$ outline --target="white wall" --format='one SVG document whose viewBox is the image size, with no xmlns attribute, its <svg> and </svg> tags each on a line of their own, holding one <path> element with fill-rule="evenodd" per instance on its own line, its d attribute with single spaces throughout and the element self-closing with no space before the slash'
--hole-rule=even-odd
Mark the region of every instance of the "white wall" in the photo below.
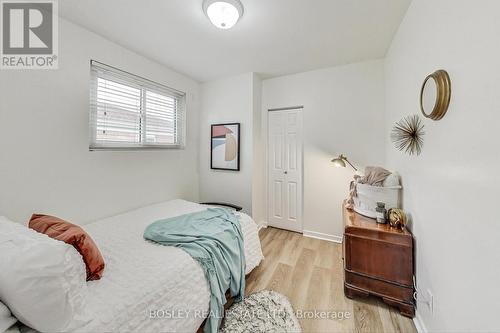
<svg viewBox="0 0 500 333">
<path fill-rule="evenodd" d="M 242 206 L 245 212 L 251 214 L 252 210 L 253 130 L 254 132 L 253 120 L 254 88 L 258 88 L 258 84 L 254 84 L 258 79 L 253 72 L 201 84 L 201 94 L 200 147 L 200 196 L 202 201 L 215 201 L 232 203 Z M 240 171 L 210 170 L 210 134 L 211 124 L 228 123 L 237 122 L 241 123 L 240 128 Z"/>
<path fill-rule="evenodd" d="M 24 223 L 34 211 L 52 214 L 80 223 L 155 202 L 178 197 L 193 200 L 198 200 L 198 102 L 199 86 L 197 82 L 166 68 L 60 18 L 59 35 L 60 41 L 59 70 L 48 70 L 0 71 L 0 213 Z M 90 59 L 94 59 L 175 88 L 187 92 L 188 137 L 186 150 L 127 152 L 88 152 L 88 119 L 89 105 Z"/>
<path fill-rule="evenodd" d="M 387 127 L 407 114 L 419 113 L 419 90 L 426 75 L 440 68 L 448 70 L 452 83 L 452 96 L 448 114 L 440 121 L 425 120 L 425 140 L 422 156 L 410 157 L 398 152 L 387 141 L 388 163 L 400 171 L 404 180 L 405 208 L 412 214 L 417 250 L 417 284 L 424 293 L 429 288 L 434 295 L 434 315 L 424 304 L 419 304 L 418 314 L 429 332 L 498 331 L 498 311 L 500 307 L 500 288 L 498 284 L 500 275 L 498 238 L 500 234 L 500 220 L 497 213 L 500 179 L 496 174 L 500 168 L 500 161 L 498 133 L 500 129 L 500 48 L 498 42 L 500 27 L 500 2 L 495 0 L 467 1 L 441 0 L 415 0 L 411 5 L 390 49 L 386 61 L 386 83 Z"/>
<path fill-rule="evenodd" d="M 357 166 L 374 165 L 382 165 L 385 159 L 384 78 L 383 73 L 383 60 L 367 62 L 319 70 L 264 80 L 262 96 L 263 143 L 267 146 L 267 109 L 303 105 L 304 139 L 304 211 L 303 218 L 305 231 L 319 233 L 340 239 L 343 232 L 341 213 L 341 205 L 348 193 L 349 183 L 354 173 L 351 168 L 339 169 L 334 167 L 330 161 L 336 154 L 345 153 Z M 264 190 L 263 197 L 268 194 Z"/>
<path fill-rule="evenodd" d="M 266 203 L 265 198 L 262 194 L 264 193 L 266 187 L 265 170 L 265 160 L 266 148 L 263 143 L 262 130 L 262 80 L 255 73 L 253 76 L 253 99 L 252 103 L 253 125 L 253 136 L 252 179 L 252 218 L 259 224 L 264 224 L 266 219 Z"/>
</svg>

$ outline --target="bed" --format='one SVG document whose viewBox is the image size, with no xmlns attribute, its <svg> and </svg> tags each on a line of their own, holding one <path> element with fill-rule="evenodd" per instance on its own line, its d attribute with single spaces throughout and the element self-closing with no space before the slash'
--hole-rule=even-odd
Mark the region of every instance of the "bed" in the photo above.
<svg viewBox="0 0 500 333">
<path fill-rule="evenodd" d="M 202 269 L 188 254 L 178 248 L 159 245 L 143 240 L 143 231 L 148 225 L 157 220 L 204 210 L 206 206 L 182 200 L 174 200 L 145 207 L 88 224 L 83 226 L 97 244 L 106 262 L 106 267 L 103 278 L 97 281 L 88 282 L 88 309 L 91 320 L 88 324 L 80 328 L 78 332 L 195 332 L 203 322 L 208 309 L 210 291 Z M 238 212 L 244 239 L 244 246 L 246 261 L 246 275 L 255 268 L 263 258 L 256 224 L 248 215 Z"/>
</svg>

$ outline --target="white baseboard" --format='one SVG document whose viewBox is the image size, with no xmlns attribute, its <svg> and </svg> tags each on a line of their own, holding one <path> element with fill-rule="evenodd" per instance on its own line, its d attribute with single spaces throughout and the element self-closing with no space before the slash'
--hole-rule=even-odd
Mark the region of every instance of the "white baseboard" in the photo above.
<svg viewBox="0 0 500 333">
<path fill-rule="evenodd" d="M 419 312 L 417 310 L 413 319 L 414 324 L 418 333 L 426 333 L 428 332 L 423 322 Z"/>
<path fill-rule="evenodd" d="M 259 231 L 264 228 L 267 228 L 268 226 L 268 225 L 267 221 L 259 221 L 261 222 L 257 223 L 258 227 L 258 231 Z"/>
<path fill-rule="evenodd" d="M 307 237 L 319 239 L 333 242 L 338 243 L 342 243 L 342 236 L 333 235 L 327 234 L 311 231 L 304 230 L 303 233 L 304 236 Z"/>
</svg>

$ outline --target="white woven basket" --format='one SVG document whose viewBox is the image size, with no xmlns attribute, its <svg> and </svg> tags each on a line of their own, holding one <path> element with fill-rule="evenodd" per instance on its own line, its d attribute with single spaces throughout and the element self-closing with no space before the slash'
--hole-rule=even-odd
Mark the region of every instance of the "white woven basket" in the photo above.
<svg viewBox="0 0 500 333">
<path fill-rule="evenodd" d="M 400 208 L 402 186 L 382 187 L 363 184 L 357 184 L 357 195 L 354 199 L 354 210 L 358 213 L 371 218 L 376 218 L 376 212 L 377 202 L 381 202 L 385 203 L 385 207 L 387 210 L 391 208 Z"/>
</svg>

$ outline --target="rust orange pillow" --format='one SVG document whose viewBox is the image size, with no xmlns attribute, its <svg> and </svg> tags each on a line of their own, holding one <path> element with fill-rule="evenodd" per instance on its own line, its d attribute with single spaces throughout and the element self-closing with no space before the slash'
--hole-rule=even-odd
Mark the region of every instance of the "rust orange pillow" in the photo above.
<svg viewBox="0 0 500 333">
<path fill-rule="evenodd" d="M 86 267 L 87 277 L 87 281 L 100 279 L 102 277 L 105 265 L 104 260 L 98 248 L 90 236 L 79 226 L 75 225 L 53 216 L 37 214 L 33 214 L 29 223 L 29 228 L 55 239 L 62 241 L 75 247 L 78 252 L 82 255 Z"/>
</svg>

